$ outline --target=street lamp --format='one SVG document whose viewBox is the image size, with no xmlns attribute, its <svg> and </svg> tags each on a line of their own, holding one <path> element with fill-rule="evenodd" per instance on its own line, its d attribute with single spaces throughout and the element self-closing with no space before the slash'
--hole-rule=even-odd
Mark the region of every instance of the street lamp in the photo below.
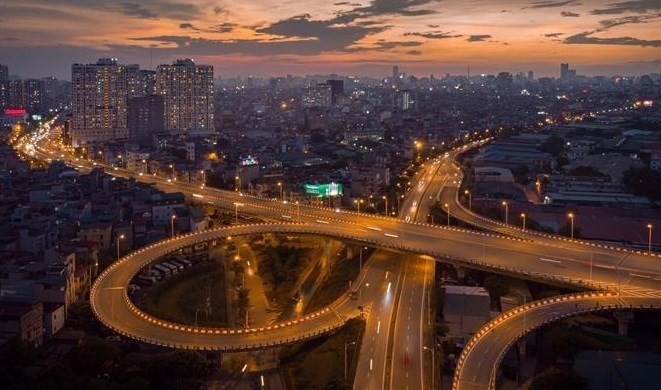
<svg viewBox="0 0 661 390">
<path fill-rule="evenodd" d="M 297 220 L 300 221 L 300 205 L 299 201 L 296 201 L 295 203 L 297 207 Z"/>
<path fill-rule="evenodd" d="M 397 214 L 399 214 L 400 208 L 400 199 L 403 199 L 404 197 L 403 193 L 402 195 L 400 195 L 398 194 L 396 198 L 397 202 Z"/>
<path fill-rule="evenodd" d="M 240 191 L 241 187 L 241 179 L 239 174 L 238 173 L 235 177 L 235 191 L 238 192 Z"/>
<path fill-rule="evenodd" d="M 525 232 L 526 229 L 526 215 L 525 213 L 521 213 L 520 215 L 522 219 L 522 227 Z"/>
<path fill-rule="evenodd" d="M 360 222 L 360 204 L 364 202 L 363 201 L 362 199 L 355 199 L 354 202 L 357 206 L 358 221 Z"/>
<path fill-rule="evenodd" d="M 447 225 L 449 228 L 450 224 L 450 205 L 447 203 L 445 203 L 444 206 L 446 208 L 447 220 Z"/>
<path fill-rule="evenodd" d="M 242 203 L 234 202 L 235 210 L 235 224 L 238 224 L 238 207 L 240 206 L 244 206 L 244 204 Z"/>
<path fill-rule="evenodd" d="M 174 237 L 174 222 L 176 218 L 176 215 L 173 214 L 171 217 L 171 236 Z"/>
<path fill-rule="evenodd" d="M 471 192 L 467 189 L 465 189 L 464 192 L 464 194 L 468 195 L 469 203 L 469 210 L 472 211 L 472 196 Z"/>
<path fill-rule="evenodd" d="M 572 240 L 574 237 L 574 219 L 575 217 L 574 213 L 570 212 L 567 215 L 567 216 L 570 220 L 570 236 Z"/>
<path fill-rule="evenodd" d="M 120 245 L 120 240 L 122 240 L 125 238 L 124 234 L 122 234 L 118 236 L 116 241 L 117 259 L 121 258 L 120 257 L 120 248 L 119 243 Z"/>
<path fill-rule="evenodd" d="M 347 374 L 347 350 L 349 345 L 355 345 L 356 343 L 357 342 L 353 341 L 345 344 L 344 353 L 344 378 L 346 379 L 348 375 Z"/>
<path fill-rule="evenodd" d="M 433 390 L 435 387 L 435 376 L 436 372 L 435 368 L 435 352 L 434 348 L 426 347 L 428 346 L 423 346 L 423 350 L 426 350 L 431 352 L 432 354 L 432 371 L 431 369 L 432 374 L 431 387 Z"/>
<path fill-rule="evenodd" d="M 283 201 L 284 200 L 283 195 L 283 186 L 282 182 L 278 181 L 280 182 L 277 182 L 277 186 L 279 187 L 280 193 L 280 197 Z"/>
<path fill-rule="evenodd" d="M 382 198 L 385 202 L 385 208 L 384 212 L 387 217 L 388 215 L 388 200 L 387 196 L 384 195 Z"/>
<path fill-rule="evenodd" d="M 653 226 L 650 222 L 646 226 L 648 230 L 648 253 L 651 254 L 652 233 Z"/>
<path fill-rule="evenodd" d="M 502 203 L 502 207 L 503 205 L 505 209 L 505 224 L 508 225 L 508 203 L 505 201 L 503 201 Z"/>
</svg>

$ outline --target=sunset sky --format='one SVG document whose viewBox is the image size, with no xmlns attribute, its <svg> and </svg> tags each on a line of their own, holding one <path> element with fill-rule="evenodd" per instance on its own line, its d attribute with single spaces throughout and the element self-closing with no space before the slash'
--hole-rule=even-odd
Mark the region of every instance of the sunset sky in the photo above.
<svg viewBox="0 0 661 390">
<path fill-rule="evenodd" d="M 178 58 L 193 58 L 198 63 L 214 65 L 216 76 L 337 73 L 375 76 L 389 74 L 392 65 L 398 64 L 403 71 L 421 76 L 465 73 L 470 64 L 471 73 L 535 71 L 536 76 L 558 76 L 560 62 L 567 61 L 583 75 L 640 74 L 658 72 L 661 66 L 661 0 L 606 1 L 600 0 L 543 0 L 539 1 L 483 0 L 363 0 L 339 1 L 299 0 L 190 1 L 168 0 L 1 0 L 0 5 L 0 63 L 10 66 L 10 73 L 25 77 L 55 76 L 69 80 L 71 63 L 90 63 L 101 57 L 118 57 L 121 63 L 137 63 L 148 69 Z"/>
</svg>

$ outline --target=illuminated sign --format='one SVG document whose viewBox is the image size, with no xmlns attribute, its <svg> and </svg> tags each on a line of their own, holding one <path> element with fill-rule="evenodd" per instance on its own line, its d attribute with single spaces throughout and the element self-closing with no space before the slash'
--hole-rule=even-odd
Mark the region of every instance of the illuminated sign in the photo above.
<svg viewBox="0 0 661 390">
<path fill-rule="evenodd" d="M 342 184 L 338 183 L 330 183 L 328 184 L 307 184 L 304 186 L 306 195 L 314 196 L 319 197 L 334 196 L 343 195 L 343 189 Z"/>
<path fill-rule="evenodd" d="M 7 116 L 12 117 L 24 117 L 27 113 L 25 109 L 19 108 L 8 108 L 4 110 L 4 114 Z"/>
<path fill-rule="evenodd" d="M 239 163 L 242 166 L 249 166 L 258 165 L 259 163 L 257 158 L 249 155 L 249 156 L 240 160 Z"/>
</svg>

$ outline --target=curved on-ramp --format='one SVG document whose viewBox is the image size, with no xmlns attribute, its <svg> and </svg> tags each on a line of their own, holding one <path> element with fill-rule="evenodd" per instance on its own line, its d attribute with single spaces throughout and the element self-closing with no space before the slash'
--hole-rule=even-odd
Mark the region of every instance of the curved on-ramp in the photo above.
<svg viewBox="0 0 661 390">
<path fill-rule="evenodd" d="M 101 322 L 118 333 L 135 339 L 153 344 L 177 348 L 209 350 L 245 350 L 284 344 L 313 337 L 333 330 L 344 324 L 347 318 L 360 314 L 354 303 L 344 295 L 329 306 L 319 311 L 296 319 L 262 327 L 242 328 L 216 328 L 192 326 L 173 323 L 156 318 L 138 309 L 129 298 L 126 289 L 131 279 L 144 267 L 168 254 L 185 247 L 234 235 L 286 232 L 298 232 L 305 233 L 311 230 L 301 225 L 287 224 L 261 224 L 217 229 L 174 237 L 139 249 L 115 262 L 96 279 L 89 294 L 92 310 Z"/>
<path fill-rule="evenodd" d="M 562 318 L 583 313 L 617 309 L 632 310 L 661 309 L 661 298 L 624 296 L 609 292 L 588 292 L 550 298 L 532 302 L 515 308 L 498 316 L 484 326 L 469 340 L 458 360 L 454 375 L 452 386 L 453 390 L 496 389 L 498 367 L 504 356 L 512 345 L 527 333 L 539 327 Z"/>
</svg>

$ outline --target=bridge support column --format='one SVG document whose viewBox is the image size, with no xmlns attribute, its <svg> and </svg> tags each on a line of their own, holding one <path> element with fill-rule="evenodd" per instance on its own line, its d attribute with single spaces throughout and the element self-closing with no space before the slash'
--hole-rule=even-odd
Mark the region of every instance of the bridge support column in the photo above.
<svg viewBox="0 0 661 390">
<path fill-rule="evenodd" d="M 630 323 L 632 323 L 634 318 L 633 311 L 627 310 L 623 310 L 621 311 L 615 311 L 614 316 L 618 322 L 618 334 L 625 336 L 628 334 L 628 327 Z"/>
<path fill-rule="evenodd" d="M 463 267 L 456 265 L 454 267 L 457 273 L 457 278 L 459 279 L 463 279 L 465 276 L 466 278 L 466 269 Z"/>
<path fill-rule="evenodd" d="M 353 257 L 354 253 L 354 249 L 353 245 L 346 245 L 346 250 L 347 252 L 346 257 L 350 259 L 351 258 Z"/>
</svg>

